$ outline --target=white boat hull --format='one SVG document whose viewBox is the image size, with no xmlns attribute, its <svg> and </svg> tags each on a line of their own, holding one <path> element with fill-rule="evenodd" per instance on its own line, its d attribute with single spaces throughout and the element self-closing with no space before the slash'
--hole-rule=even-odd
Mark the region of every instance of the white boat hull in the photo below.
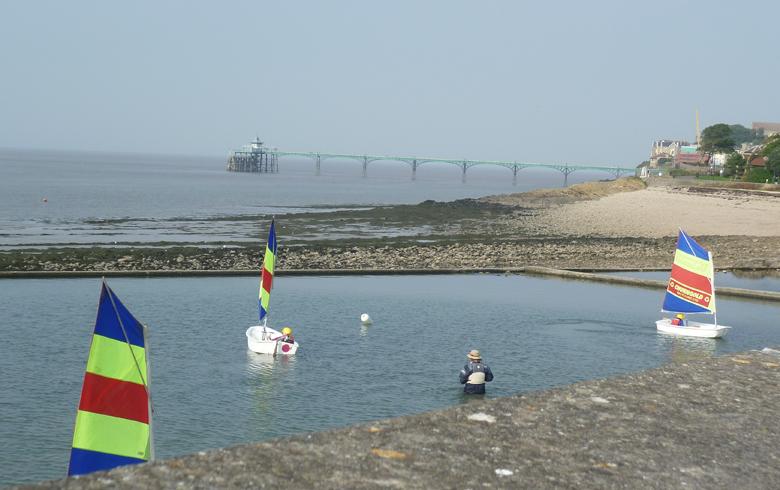
<svg viewBox="0 0 780 490">
<path fill-rule="evenodd" d="M 288 356 L 293 355 L 297 352 L 299 345 L 297 342 L 290 343 L 281 341 L 283 334 L 269 327 L 261 326 L 254 326 L 247 329 L 246 333 L 248 349 L 256 353 L 274 355 L 283 355 Z"/>
<path fill-rule="evenodd" d="M 668 317 L 660 320 L 656 321 L 657 329 L 660 332 L 673 335 L 694 337 L 707 338 L 720 338 L 725 336 L 730 328 L 729 326 L 717 325 L 686 320 L 686 326 L 682 326 L 673 325 Z"/>
</svg>

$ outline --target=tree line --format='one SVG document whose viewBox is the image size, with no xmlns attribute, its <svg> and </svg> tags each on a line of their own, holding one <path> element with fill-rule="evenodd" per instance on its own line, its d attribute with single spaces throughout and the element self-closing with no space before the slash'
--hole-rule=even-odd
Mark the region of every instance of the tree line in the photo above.
<svg viewBox="0 0 780 490">
<path fill-rule="evenodd" d="M 768 180 L 777 180 L 780 175 L 780 133 L 765 139 L 763 130 L 753 130 L 738 124 L 734 125 L 720 123 L 708 127 L 703 130 L 701 135 L 700 150 L 709 153 L 725 153 L 729 154 L 725 163 L 726 175 L 743 175 L 744 180 L 756 182 L 764 182 Z M 750 169 L 748 163 L 742 155 L 736 152 L 736 148 L 743 143 L 764 144 L 757 156 L 765 157 L 766 169 Z"/>
</svg>

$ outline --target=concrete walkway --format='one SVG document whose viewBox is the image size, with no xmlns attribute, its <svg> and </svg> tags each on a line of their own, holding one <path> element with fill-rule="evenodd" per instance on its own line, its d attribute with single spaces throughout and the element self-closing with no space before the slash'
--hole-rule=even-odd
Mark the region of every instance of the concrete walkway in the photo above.
<svg viewBox="0 0 780 490">
<path fill-rule="evenodd" d="M 652 280 L 601 274 L 590 272 L 558 269 L 536 266 L 525 266 L 521 267 L 418 269 L 305 269 L 297 270 L 281 269 L 276 271 L 276 276 L 352 276 L 375 275 L 434 275 L 487 273 L 492 274 L 521 274 L 553 276 L 565 279 L 592 281 L 662 290 L 666 289 L 668 281 Z M 203 277 L 226 276 L 257 276 L 257 271 L 253 270 L 136 270 L 132 271 L 0 271 L 0 279 L 59 278 L 114 277 Z M 718 296 L 767 301 L 780 301 L 780 292 L 726 287 L 717 287 Z M 631 270 L 618 270 L 610 269 L 599 272 L 623 272 L 630 274 Z"/>
<path fill-rule="evenodd" d="M 558 389 L 486 401 L 477 398 L 454 408 L 330 431 L 220 450 L 73 479 L 47 482 L 33 488 L 91 489 L 96 488 L 446 488 L 469 489 L 496 488 L 778 488 L 780 473 L 780 351 L 767 350 L 672 364 L 633 375 L 581 383 Z"/>
</svg>

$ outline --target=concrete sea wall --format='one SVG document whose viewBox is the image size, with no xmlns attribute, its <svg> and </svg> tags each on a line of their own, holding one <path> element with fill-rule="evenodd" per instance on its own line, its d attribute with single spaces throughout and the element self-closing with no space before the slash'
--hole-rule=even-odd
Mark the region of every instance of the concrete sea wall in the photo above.
<svg viewBox="0 0 780 490">
<path fill-rule="evenodd" d="M 506 273 L 551 276 L 573 280 L 582 280 L 655 289 L 665 289 L 667 285 L 666 281 L 650 280 L 586 272 L 534 266 L 516 267 L 446 268 L 438 269 L 312 269 L 296 270 L 284 269 L 275 271 L 277 276 L 371 275 L 420 275 L 485 273 L 498 274 Z M 45 278 L 121 277 L 196 277 L 219 276 L 257 276 L 258 272 L 254 270 L 134 270 L 130 271 L 0 271 L 0 279 Z M 780 301 L 780 292 L 752 290 L 739 288 L 717 287 L 718 296 L 769 301 Z M 602 272 L 613 272 L 616 270 L 606 270 Z"/>
<path fill-rule="evenodd" d="M 489 400 L 474 399 L 453 408 L 411 416 L 377 421 L 347 428 L 228 448 L 96 474 L 23 487 L 80 489 L 111 488 L 461 488 L 776 488 L 780 476 L 780 350 L 766 349 L 684 362 L 674 362 L 656 369 L 610 379 L 590 381 L 552 390 Z"/>
</svg>

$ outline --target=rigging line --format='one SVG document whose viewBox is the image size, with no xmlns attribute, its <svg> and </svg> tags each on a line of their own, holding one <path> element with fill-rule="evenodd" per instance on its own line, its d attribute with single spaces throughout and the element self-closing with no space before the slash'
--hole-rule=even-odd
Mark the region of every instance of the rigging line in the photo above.
<svg viewBox="0 0 780 490">
<path fill-rule="evenodd" d="M 680 231 L 687 245 L 691 251 L 693 256 L 698 258 L 702 258 L 703 260 L 703 257 L 699 257 L 696 253 L 696 251 L 688 239 L 688 237 L 686 233 L 681 229 L 680 230 Z"/>
<path fill-rule="evenodd" d="M 113 291 L 106 285 L 104 280 L 104 284 L 109 294 L 110 299 L 117 319 L 119 323 L 121 328 L 127 344 L 134 361 L 137 370 L 146 392 L 149 399 L 151 399 L 147 383 L 143 375 L 138 361 L 133 350 L 131 345 L 125 328 L 117 309 L 113 296 Z"/>
<path fill-rule="evenodd" d="M 154 414 L 154 409 L 149 385 L 144 385 L 148 388 L 146 389 L 147 397 L 147 403 L 149 414 L 148 426 L 149 428 L 149 461 L 155 461 L 154 438 L 154 428 L 153 424 Z M 147 374 L 151 373 L 150 362 L 150 354 L 151 356 L 150 343 L 145 335 L 149 328 L 145 324 L 141 324 L 144 334 L 144 341 L 145 359 Z"/>
</svg>

